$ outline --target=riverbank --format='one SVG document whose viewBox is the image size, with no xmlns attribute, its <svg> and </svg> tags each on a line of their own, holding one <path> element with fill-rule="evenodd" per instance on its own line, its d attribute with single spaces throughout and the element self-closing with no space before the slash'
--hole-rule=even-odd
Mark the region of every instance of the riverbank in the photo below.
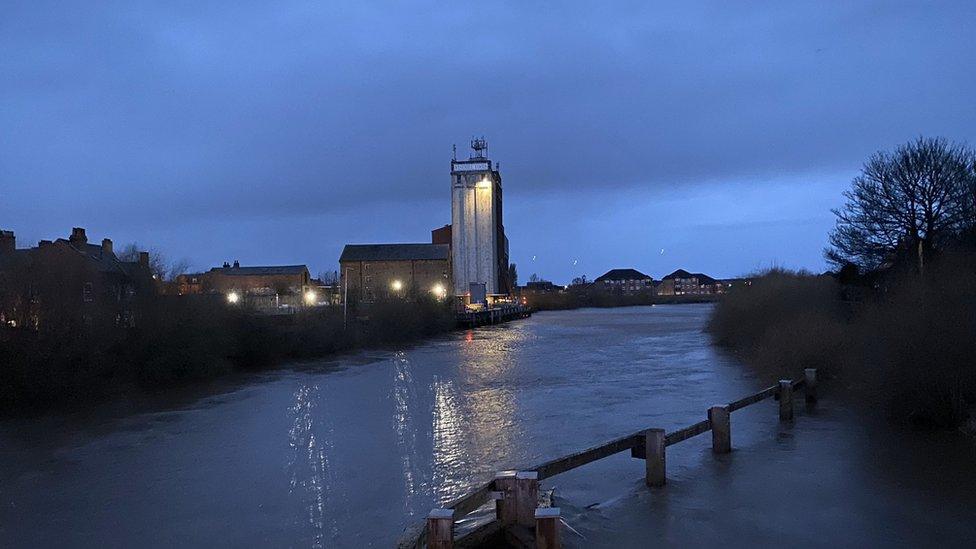
<svg viewBox="0 0 976 549">
<path fill-rule="evenodd" d="M 134 328 L 122 328 L 61 324 L 57 331 L 0 328 L 0 413 L 7 415 L 30 415 L 54 409 L 71 409 L 130 391 L 153 392 L 213 379 L 235 372 L 267 369 L 292 361 L 326 357 L 356 349 L 414 342 L 455 329 L 454 313 L 447 302 L 422 298 L 415 301 L 387 300 L 373 303 L 367 311 L 353 311 L 345 323 L 341 307 L 314 308 L 294 315 L 260 316 L 213 299 L 160 297 L 142 306 Z"/>
<path fill-rule="evenodd" d="M 672 304 L 712 303 L 720 300 L 722 296 L 718 295 L 656 295 L 648 293 L 633 295 L 614 294 L 603 291 L 576 290 L 572 288 L 560 293 L 546 293 L 525 295 L 526 304 L 536 310 L 544 311 L 549 310 L 570 310 L 590 307 L 595 308 L 609 308 Z"/>
<path fill-rule="evenodd" d="M 915 273 L 890 273 L 882 279 L 856 280 L 843 284 L 834 278 L 777 270 L 753 279 L 753 284 L 732 293 L 717 305 L 707 327 L 714 341 L 739 356 L 769 382 L 785 374 L 784 369 L 816 368 L 850 392 L 855 399 L 875 409 L 881 408 L 890 420 L 931 428 L 952 428 L 967 425 L 976 399 L 976 337 L 976 261 L 971 254 L 943 258 L 928 267 L 923 277 Z"/>
</svg>

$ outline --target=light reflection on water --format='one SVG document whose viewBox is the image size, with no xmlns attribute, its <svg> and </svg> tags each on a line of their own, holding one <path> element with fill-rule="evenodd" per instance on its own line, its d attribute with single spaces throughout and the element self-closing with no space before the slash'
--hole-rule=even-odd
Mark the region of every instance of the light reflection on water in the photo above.
<svg viewBox="0 0 976 549">
<path fill-rule="evenodd" d="M 405 526 L 421 520 L 430 509 L 491 478 L 494 472 L 564 455 L 648 426 L 672 428 L 699 421 L 709 405 L 741 397 L 761 386 L 748 370 L 712 348 L 701 328 L 710 308 L 704 305 L 544 313 L 520 322 L 455 334 L 396 351 L 372 351 L 261 376 L 246 376 L 212 395 L 120 417 L 103 414 L 80 419 L 0 422 L 0 546 L 276 547 L 390 547 Z M 651 495 L 642 485 L 643 464 L 623 454 L 551 479 L 565 517 L 588 538 L 585 543 L 567 534 L 568 546 L 640 546 L 652 534 L 673 545 L 718 545 L 750 535 L 755 543 L 783 539 L 774 529 L 806 520 L 796 531 L 815 533 L 812 544 L 863 545 L 884 534 L 870 522 L 898 524 L 901 537 L 921 528 L 950 545 L 959 545 L 961 526 L 973 522 L 972 459 L 938 464 L 944 474 L 921 476 L 911 458 L 930 455 L 874 430 L 869 438 L 847 411 L 832 406 L 828 397 L 814 416 L 801 414 L 793 429 L 781 430 L 773 404 L 747 409 L 733 419 L 733 453 L 724 461 L 712 458 L 705 437 L 669 452 L 669 488 Z M 946 441 L 940 455 L 960 455 L 957 441 Z M 784 498 L 769 486 L 789 486 L 797 495 Z M 717 505 L 730 513 L 713 513 Z"/>
<path fill-rule="evenodd" d="M 291 451 L 287 468 L 290 479 L 290 494 L 301 502 L 307 510 L 307 525 L 311 530 L 311 547 L 324 547 L 326 538 L 335 539 L 339 533 L 336 516 L 328 507 L 335 504 L 339 495 L 335 493 L 336 473 L 330 463 L 330 457 L 334 450 L 334 427 L 323 412 L 319 411 L 321 403 L 318 384 L 303 384 L 295 391 L 293 403 L 288 409 L 293 422 L 288 432 Z"/>
</svg>

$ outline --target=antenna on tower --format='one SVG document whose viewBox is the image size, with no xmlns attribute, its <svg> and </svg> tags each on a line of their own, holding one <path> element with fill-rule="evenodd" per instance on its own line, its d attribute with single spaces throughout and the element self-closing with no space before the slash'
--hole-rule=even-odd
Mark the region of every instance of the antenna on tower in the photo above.
<svg viewBox="0 0 976 549">
<path fill-rule="evenodd" d="M 452 144 L 452 161 L 456 161 L 456 144 Z"/>
<path fill-rule="evenodd" d="M 488 142 L 483 136 L 479 138 L 473 138 L 470 143 L 471 147 L 474 151 L 472 158 L 475 159 L 486 159 L 488 150 Z"/>
</svg>

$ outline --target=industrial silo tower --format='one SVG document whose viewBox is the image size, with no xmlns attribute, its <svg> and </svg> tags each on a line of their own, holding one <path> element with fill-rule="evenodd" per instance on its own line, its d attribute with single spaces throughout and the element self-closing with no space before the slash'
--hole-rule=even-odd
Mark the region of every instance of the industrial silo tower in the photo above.
<svg viewBox="0 0 976 549">
<path fill-rule="evenodd" d="M 488 154 L 488 145 L 484 138 L 471 140 L 472 153 L 468 160 L 451 159 L 452 198 L 452 264 L 455 296 L 467 296 L 469 301 L 481 301 L 477 298 L 483 291 L 489 300 L 511 294 L 508 279 L 508 242 L 504 232 L 501 177 L 497 165 L 493 169 Z"/>
</svg>

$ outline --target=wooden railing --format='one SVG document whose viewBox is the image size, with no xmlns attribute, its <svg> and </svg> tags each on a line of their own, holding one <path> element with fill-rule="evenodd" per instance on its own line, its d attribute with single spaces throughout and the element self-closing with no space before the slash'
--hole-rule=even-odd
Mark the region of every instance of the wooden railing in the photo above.
<svg viewBox="0 0 976 549">
<path fill-rule="evenodd" d="M 538 481 L 630 449 L 632 457 L 645 459 L 645 483 L 651 487 L 665 486 L 666 480 L 665 448 L 711 430 L 713 453 L 723 454 L 731 451 L 731 413 L 771 397 L 779 399 L 779 419 L 788 422 L 793 420 L 793 391 L 804 388 L 806 402 L 811 405 L 817 401 L 817 369 L 806 369 L 802 380 L 785 380 L 739 400 L 709 408 L 705 420 L 669 433 L 662 429 L 645 429 L 579 452 L 516 471 L 499 472 L 492 481 L 477 487 L 469 493 L 430 512 L 425 523 L 407 529 L 398 542 L 399 549 L 449 549 L 456 545 L 474 547 L 502 533 L 510 545 L 554 549 L 560 547 L 559 508 L 538 508 Z M 454 522 L 481 507 L 491 500 L 495 501 L 495 519 L 459 538 L 454 539 Z"/>
</svg>

